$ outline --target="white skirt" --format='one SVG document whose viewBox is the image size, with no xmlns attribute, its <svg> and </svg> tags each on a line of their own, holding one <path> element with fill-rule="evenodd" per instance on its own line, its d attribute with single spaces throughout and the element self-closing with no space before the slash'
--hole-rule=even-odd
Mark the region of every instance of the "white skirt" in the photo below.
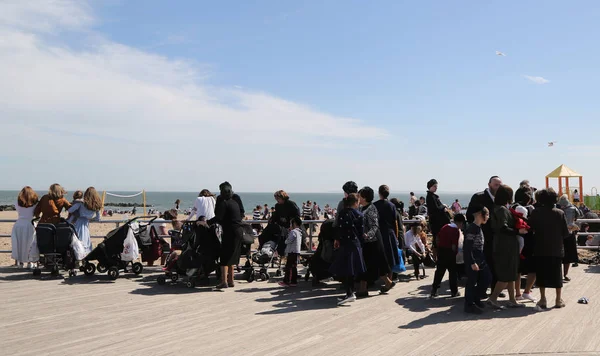
<svg viewBox="0 0 600 356">
<path fill-rule="evenodd" d="M 26 219 L 20 219 L 14 224 L 11 235 L 12 247 L 12 257 L 13 259 L 22 263 L 29 262 L 29 254 L 30 248 L 34 239 L 35 229 L 30 220 Z"/>
</svg>

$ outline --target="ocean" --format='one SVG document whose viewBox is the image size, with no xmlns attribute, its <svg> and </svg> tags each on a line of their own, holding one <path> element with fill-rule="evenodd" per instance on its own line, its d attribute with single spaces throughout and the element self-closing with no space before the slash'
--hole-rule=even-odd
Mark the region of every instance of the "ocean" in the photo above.
<svg viewBox="0 0 600 356">
<path fill-rule="evenodd" d="M 146 203 L 159 211 L 163 211 L 174 207 L 174 203 L 177 199 L 181 199 L 180 209 L 184 210 L 192 207 L 199 192 L 146 192 Z M 322 208 L 327 204 L 336 208 L 338 203 L 343 197 L 343 192 L 338 193 L 289 193 L 291 199 L 301 206 L 301 203 L 309 200 L 318 204 Z M 273 193 L 241 192 L 236 192 L 241 198 L 247 214 L 251 213 L 255 206 L 267 204 L 270 206 L 275 206 L 275 201 L 273 197 Z M 473 193 L 445 193 L 441 192 L 440 195 L 442 202 L 450 206 L 457 198 L 461 204 L 466 207 Z M 120 198 L 107 196 L 105 202 L 105 207 L 110 207 L 110 203 L 143 203 L 142 195 L 131 198 Z M 0 205 L 14 205 L 19 191 L 0 191 Z M 390 197 L 395 197 L 404 202 L 408 209 L 409 192 L 399 192 L 397 193 L 392 193 Z M 132 195 L 139 192 L 111 191 L 111 193 L 122 195 Z M 418 197 L 425 196 L 425 192 L 415 192 Z M 67 200 L 71 200 L 72 191 L 67 194 Z M 47 190 L 35 190 L 41 195 Z M 102 190 L 98 192 L 102 195 Z"/>
</svg>

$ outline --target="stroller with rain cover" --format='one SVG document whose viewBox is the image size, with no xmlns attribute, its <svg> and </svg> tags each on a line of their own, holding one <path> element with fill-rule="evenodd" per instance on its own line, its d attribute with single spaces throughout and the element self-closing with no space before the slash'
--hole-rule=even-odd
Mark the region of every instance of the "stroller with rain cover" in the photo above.
<svg viewBox="0 0 600 356">
<path fill-rule="evenodd" d="M 320 281 L 332 277 L 332 275 L 329 271 L 329 268 L 333 260 L 333 248 L 336 232 L 333 226 L 334 222 L 334 219 L 329 219 L 322 223 L 318 237 L 318 246 L 314 254 L 310 259 L 308 263 L 308 266 L 305 277 L 305 281 L 309 280 L 311 273 L 313 277 L 312 285 L 316 287 L 320 285 Z"/>
<path fill-rule="evenodd" d="M 139 275 L 143 269 L 143 265 L 139 262 L 134 262 L 139 254 L 139 250 L 149 249 L 152 244 L 152 239 L 158 239 L 157 231 L 150 225 L 156 218 L 156 216 L 144 216 L 140 217 L 136 217 L 128 221 L 121 226 L 109 232 L 101 243 L 94 248 L 86 257 L 82 262 L 81 270 L 85 275 L 90 276 L 94 275 L 96 271 L 103 273 L 107 272 L 108 276 L 113 280 L 118 279 L 120 270 L 127 272 L 127 267 L 131 264 L 131 269 L 134 274 Z M 131 253 L 135 258 L 123 259 L 121 254 L 124 252 L 124 248 L 126 253 Z M 137 220 L 143 218 L 152 218 L 148 223 L 140 224 Z M 96 266 L 90 261 L 98 261 Z M 133 240 L 126 241 L 127 239 L 133 237 Z"/>
<path fill-rule="evenodd" d="M 76 233 L 72 224 L 63 219 L 57 224 L 42 223 L 38 224 L 35 229 L 36 233 L 36 244 L 39 251 L 39 261 L 45 268 L 49 269 L 52 276 L 58 275 L 61 268 L 69 271 L 69 276 L 76 276 L 75 265 L 76 258 L 74 249 L 72 248 L 73 238 L 77 239 Z M 40 268 L 36 268 L 32 271 L 34 276 L 40 276 L 42 272 Z M 39 220 L 39 218 L 32 220 L 32 224 Z"/>
<path fill-rule="evenodd" d="M 278 277 L 282 275 L 281 268 L 281 259 L 278 257 L 284 255 L 285 247 L 285 239 L 287 236 L 287 229 L 276 223 L 269 223 L 259 236 L 259 247 L 257 251 L 246 256 L 247 260 L 243 268 L 244 272 L 243 276 L 248 282 L 252 282 L 257 279 L 264 281 L 268 280 L 270 276 L 268 272 L 268 268 L 277 268 L 276 273 Z"/>
<path fill-rule="evenodd" d="M 219 256 L 222 230 L 220 225 L 214 224 L 209 226 L 204 220 L 184 222 L 181 231 L 177 232 L 183 243 L 180 256 L 174 253 L 170 254 L 165 264 L 165 275 L 157 277 L 157 281 L 159 285 L 164 285 L 169 278 L 172 282 L 177 282 L 181 276 L 185 280 L 185 285 L 189 288 L 195 288 L 197 280 L 202 279 L 207 280 L 210 274 L 215 270 L 218 280 L 220 277 L 220 270 L 217 263 Z"/>
</svg>

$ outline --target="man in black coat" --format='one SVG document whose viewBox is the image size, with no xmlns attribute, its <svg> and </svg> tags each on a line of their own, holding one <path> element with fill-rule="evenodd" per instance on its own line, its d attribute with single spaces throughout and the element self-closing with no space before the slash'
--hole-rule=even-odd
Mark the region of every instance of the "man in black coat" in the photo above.
<svg viewBox="0 0 600 356">
<path fill-rule="evenodd" d="M 470 223 L 474 223 L 474 212 L 477 206 L 485 206 L 492 214 L 494 206 L 494 197 L 498 189 L 502 184 L 502 180 L 497 176 L 492 176 L 488 182 L 488 188 L 481 192 L 475 193 L 470 200 L 466 214 L 467 221 Z M 486 261 L 492 272 L 492 283 L 491 288 L 494 288 L 497 280 L 493 260 L 493 231 L 492 231 L 490 219 L 487 223 L 481 226 L 484 236 L 484 254 L 486 258 Z"/>
</svg>

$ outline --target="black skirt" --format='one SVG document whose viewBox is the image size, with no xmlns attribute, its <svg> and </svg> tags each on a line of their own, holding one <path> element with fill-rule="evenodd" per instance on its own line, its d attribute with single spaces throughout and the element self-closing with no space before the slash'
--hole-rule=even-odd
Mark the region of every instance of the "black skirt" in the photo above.
<svg viewBox="0 0 600 356">
<path fill-rule="evenodd" d="M 220 252 L 220 266 L 229 266 L 238 265 L 240 259 L 242 242 L 243 232 L 242 228 L 239 226 L 233 226 L 227 227 L 223 226 L 223 231 L 221 247 Z"/>
<path fill-rule="evenodd" d="M 562 257 L 535 256 L 536 274 L 536 284 L 538 287 L 551 288 L 563 288 L 562 269 Z"/>
<path fill-rule="evenodd" d="M 564 251 L 565 255 L 563 259 L 563 263 L 577 263 L 578 261 L 577 245 L 576 236 L 575 234 L 572 234 L 563 240 L 564 247 Z"/>
<path fill-rule="evenodd" d="M 363 249 L 363 256 L 366 268 L 366 272 L 360 276 L 361 281 L 374 282 L 379 279 L 379 277 L 386 275 L 392 271 L 387 261 L 384 251 L 382 242 L 378 239 L 377 241 L 365 243 L 362 247 Z"/>
<path fill-rule="evenodd" d="M 344 239 L 340 241 L 340 247 L 334 251 L 334 259 L 329 269 L 330 273 L 337 277 L 354 277 L 362 275 L 366 271 L 362 254 L 362 249 L 359 241 L 355 239 L 350 240 L 348 239 Z"/>
<path fill-rule="evenodd" d="M 398 251 L 398 243 L 395 234 L 394 230 L 388 230 L 386 231 L 382 231 L 381 236 L 382 234 L 382 245 L 387 262 L 390 269 L 399 264 L 400 262 Z"/>
</svg>

